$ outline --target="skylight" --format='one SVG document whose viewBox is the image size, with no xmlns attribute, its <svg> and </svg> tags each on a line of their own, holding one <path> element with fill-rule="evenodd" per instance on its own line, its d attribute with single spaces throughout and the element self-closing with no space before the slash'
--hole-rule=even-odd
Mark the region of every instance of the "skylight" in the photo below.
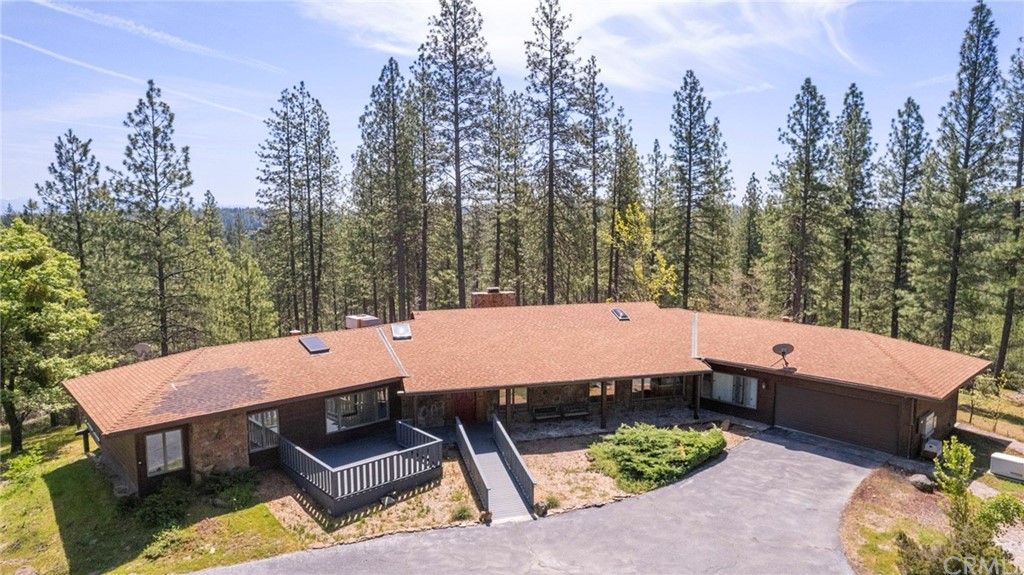
<svg viewBox="0 0 1024 575">
<path fill-rule="evenodd" d="M 410 340 L 412 339 L 411 326 L 407 323 L 395 323 L 391 324 L 391 328 L 393 340 L 397 341 Z"/>
<path fill-rule="evenodd" d="M 614 316 L 620 321 L 629 321 L 630 319 L 627 313 L 623 310 L 619 308 L 613 308 L 611 311 Z"/>
<path fill-rule="evenodd" d="M 310 355 L 315 355 L 327 353 L 331 349 L 317 336 L 307 336 L 298 338 L 300 342 Z"/>
</svg>

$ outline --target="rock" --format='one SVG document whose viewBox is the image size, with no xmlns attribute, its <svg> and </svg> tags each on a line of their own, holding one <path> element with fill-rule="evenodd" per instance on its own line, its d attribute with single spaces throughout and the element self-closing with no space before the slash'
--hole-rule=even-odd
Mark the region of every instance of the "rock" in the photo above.
<svg viewBox="0 0 1024 575">
<path fill-rule="evenodd" d="M 389 495 L 380 499 L 380 503 L 386 508 L 390 507 L 396 503 L 396 499 Z"/>
<path fill-rule="evenodd" d="M 912 484 L 916 488 L 921 491 L 926 493 L 930 493 L 934 492 L 936 488 L 936 483 L 923 474 L 914 474 L 907 478 L 908 482 Z"/>
<path fill-rule="evenodd" d="M 211 500 L 211 504 L 215 507 L 220 508 L 227 508 L 228 506 L 227 502 L 226 502 L 219 498 L 214 498 Z"/>
<path fill-rule="evenodd" d="M 14 573 L 14 575 L 38 575 L 38 571 L 34 568 L 30 566 L 26 565 L 18 568 Z"/>
<path fill-rule="evenodd" d="M 548 514 L 549 507 L 546 501 L 540 501 L 535 503 L 535 512 L 538 517 L 544 517 Z"/>
<path fill-rule="evenodd" d="M 492 512 L 488 511 L 483 511 L 480 516 L 480 523 L 490 524 L 493 516 Z"/>
<path fill-rule="evenodd" d="M 722 431 L 729 431 L 731 424 L 730 420 L 726 419 L 722 421 L 721 428 Z"/>
</svg>

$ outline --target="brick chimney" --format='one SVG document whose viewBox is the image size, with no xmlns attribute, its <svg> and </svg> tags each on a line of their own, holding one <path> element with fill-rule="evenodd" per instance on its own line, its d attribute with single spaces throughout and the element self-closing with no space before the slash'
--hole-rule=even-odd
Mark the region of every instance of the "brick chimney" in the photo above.
<svg viewBox="0 0 1024 575">
<path fill-rule="evenodd" d="M 494 285 L 493 287 L 488 287 L 486 292 L 471 292 L 471 308 L 512 307 L 516 306 L 516 295 L 514 291 L 504 291 Z"/>
</svg>

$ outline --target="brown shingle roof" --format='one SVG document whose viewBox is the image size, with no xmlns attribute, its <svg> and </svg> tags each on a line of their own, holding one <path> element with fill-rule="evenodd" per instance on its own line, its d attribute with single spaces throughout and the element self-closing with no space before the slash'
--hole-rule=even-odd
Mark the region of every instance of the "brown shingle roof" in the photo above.
<svg viewBox="0 0 1024 575">
<path fill-rule="evenodd" d="M 168 424 L 214 413 L 245 409 L 312 395 L 403 378 L 407 393 L 426 393 L 556 383 L 612 380 L 632 377 L 708 372 L 706 364 L 694 358 L 691 340 L 693 311 L 659 308 L 652 303 L 614 303 L 455 310 L 416 312 L 410 341 L 392 341 L 388 326 L 318 334 L 332 352 L 311 357 L 295 338 L 282 338 L 199 349 L 92 374 L 64 382 L 67 389 L 104 435 Z M 988 361 L 864 332 L 700 313 L 697 355 L 711 361 L 772 370 L 782 367 L 771 348 L 775 343 L 792 343 L 796 349 L 788 358 L 795 375 L 925 398 L 943 398 L 989 365 Z M 618 321 L 610 311 L 615 306 L 627 311 L 631 321 Z"/>
<path fill-rule="evenodd" d="M 65 382 L 65 386 L 104 435 L 149 427 L 219 412 L 229 411 L 366 384 L 398 379 L 403 375 L 376 327 L 317 334 L 332 350 L 326 354 L 310 356 L 294 336 L 198 349 L 91 374 Z"/>
<path fill-rule="evenodd" d="M 705 363 L 691 357 L 690 326 L 687 318 L 659 309 L 655 303 L 604 303 L 564 305 L 490 308 L 416 312 L 412 325 L 412 340 L 393 342 L 393 347 L 411 376 L 405 382 L 406 392 L 413 393 L 478 389 L 562 382 L 610 380 L 627 377 L 709 372 Z M 619 307 L 629 313 L 630 321 L 619 321 L 610 311 Z"/>
<path fill-rule="evenodd" d="M 905 395 L 936 399 L 945 397 L 990 365 L 986 360 L 861 331 L 704 313 L 699 313 L 698 354 L 709 361 L 780 370 L 783 364 L 771 348 L 778 343 L 790 343 L 795 349 L 787 358 L 790 367 L 794 369 L 793 375 L 848 383 Z"/>
</svg>

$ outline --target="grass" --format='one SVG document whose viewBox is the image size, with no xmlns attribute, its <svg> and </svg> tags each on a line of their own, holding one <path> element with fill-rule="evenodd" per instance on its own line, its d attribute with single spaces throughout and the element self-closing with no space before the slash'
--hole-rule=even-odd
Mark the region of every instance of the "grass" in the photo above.
<svg viewBox="0 0 1024 575">
<path fill-rule="evenodd" d="M 1004 390 L 999 396 L 984 396 L 980 394 L 974 394 L 974 413 L 971 417 L 971 406 L 972 394 L 965 392 L 960 392 L 958 421 L 971 424 L 981 429 L 994 432 L 1024 442 L 1024 402 L 1016 399 L 1018 393 Z"/>
<path fill-rule="evenodd" d="M 21 565 L 31 565 L 41 573 L 160 573 L 189 571 L 261 558 L 302 548 L 296 536 L 285 530 L 263 504 L 256 504 L 230 513 L 200 501 L 189 508 L 186 522 L 177 533 L 159 535 L 161 531 L 142 526 L 134 517 L 120 514 L 109 482 L 81 450 L 81 441 L 73 435 L 73 427 L 48 428 L 42 423 L 26 430 L 25 448 L 38 450 L 43 457 L 23 481 L 0 483 L 0 531 L 4 534 L 0 544 L 0 574 L 12 573 Z M 2 456 L 6 462 L 8 446 L 4 443 Z"/>
<path fill-rule="evenodd" d="M 898 554 L 895 543 L 896 534 L 902 531 L 921 543 L 927 545 L 937 544 L 943 541 L 945 537 L 941 531 L 921 526 L 907 519 L 897 521 L 894 527 L 884 530 L 875 530 L 869 527 L 863 527 L 860 532 L 864 542 L 858 549 L 859 558 L 870 573 L 899 575 Z"/>
</svg>

